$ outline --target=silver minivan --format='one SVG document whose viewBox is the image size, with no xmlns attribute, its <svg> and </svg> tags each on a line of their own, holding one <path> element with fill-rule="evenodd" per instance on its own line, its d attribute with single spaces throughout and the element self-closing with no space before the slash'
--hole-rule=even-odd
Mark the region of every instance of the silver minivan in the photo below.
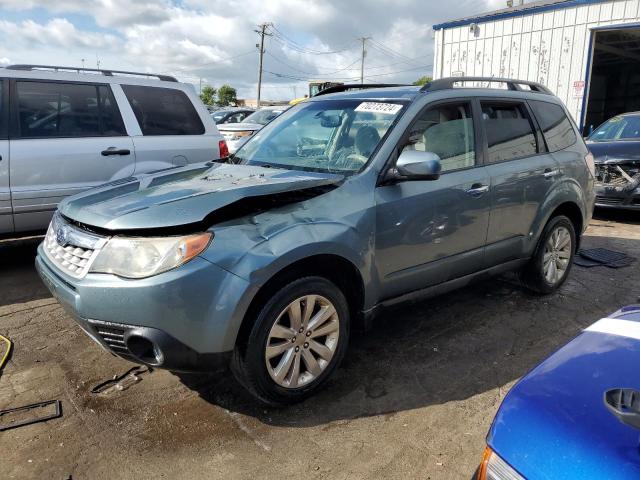
<svg viewBox="0 0 640 480">
<path fill-rule="evenodd" d="M 195 163 L 211 161 L 227 155 L 226 143 L 191 85 L 179 83 L 174 77 L 126 72 L 26 65 L 13 65 L 0 70 L 0 235 L 45 230 L 59 202 L 65 197 L 110 181 L 128 178 L 132 175 Z"/>
</svg>

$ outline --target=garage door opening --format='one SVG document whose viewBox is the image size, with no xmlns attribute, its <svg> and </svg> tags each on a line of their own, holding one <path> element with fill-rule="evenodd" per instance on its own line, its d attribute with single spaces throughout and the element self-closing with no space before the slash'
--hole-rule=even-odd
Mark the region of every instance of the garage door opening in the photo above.
<svg viewBox="0 0 640 480">
<path fill-rule="evenodd" d="M 593 42 L 593 58 L 584 126 L 584 133 L 588 134 L 606 120 L 618 114 L 640 110 L 640 27 L 613 30 L 597 31 Z"/>
</svg>

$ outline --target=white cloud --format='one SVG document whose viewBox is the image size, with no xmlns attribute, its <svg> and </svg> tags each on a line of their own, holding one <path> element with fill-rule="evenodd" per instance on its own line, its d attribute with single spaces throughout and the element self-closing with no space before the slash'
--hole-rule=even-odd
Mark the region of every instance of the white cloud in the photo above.
<svg viewBox="0 0 640 480">
<path fill-rule="evenodd" d="M 77 47 L 90 47 L 96 49 L 111 49 L 117 47 L 120 42 L 114 35 L 83 31 L 79 30 L 66 19 L 56 18 L 44 24 L 40 24 L 31 20 L 26 20 L 20 23 L 5 21 L 0 20 L 0 29 L 7 38 L 11 38 L 14 47 L 20 44 L 36 47 L 40 45 L 55 46 L 66 49 Z"/>
<path fill-rule="evenodd" d="M 348 80 L 359 78 L 359 45 L 356 37 L 371 36 L 374 41 L 368 44 L 365 75 L 372 82 L 409 82 L 431 71 L 433 56 L 432 24 L 501 7 L 504 0 L 459 0 L 454 6 L 416 0 L 245 0 L 145 0 L 133 2 L 129 0 L 59 0 L 55 3 L 32 0 L 0 0 L 0 8 L 29 17 L 30 9 L 40 7 L 49 12 L 51 18 L 42 23 L 29 20 L 14 22 L 0 20 L 0 28 L 12 44 L 0 44 L 0 57 L 7 56 L 19 63 L 50 63 L 78 65 L 81 59 L 99 57 L 103 67 L 171 73 L 183 80 L 198 84 L 202 77 L 214 84 L 230 83 L 238 88 L 240 96 L 254 97 L 257 72 L 256 25 L 265 21 L 271 21 L 288 39 L 278 33 L 266 39 L 265 71 L 279 73 L 281 78 L 265 72 L 265 97 L 290 98 L 304 93 L 304 82 L 291 79 L 331 78 Z M 69 13 L 86 15 L 108 32 L 89 31 L 87 25 L 73 24 L 64 17 Z M 347 45 L 349 50 L 329 55 L 315 55 L 308 52 L 342 50 Z M 302 47 L 292 45 L 289 38 Z"/>
</svg>

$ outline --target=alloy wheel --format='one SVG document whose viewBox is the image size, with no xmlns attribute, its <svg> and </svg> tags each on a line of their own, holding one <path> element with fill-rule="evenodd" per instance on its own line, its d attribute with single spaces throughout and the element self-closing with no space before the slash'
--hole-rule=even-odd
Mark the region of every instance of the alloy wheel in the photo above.
<svg viewBox="0 0 640 480">
<path fill-rule="evenodd" d="M 268 335 L 265 350 L 265 360 L 267 369 L 272 380 L 281 387 L 292 389 L 303 387 L 316 380 L 329 365 L 336 351 L 339 337 L 339 317 L 335 307 L 327 298 L 319 295 L 306 295 L 293 301 L 279 314 Z"/>
<path fill-rule="evenodd" d="M 569 230 L 563 226 L 558 226 L 551 234 L 545 244 L 543 259 L 543 270 L 546 281 L 551 285 L 554 285 L 561 281 L 569 267 L 569 263 L 571 260 L 571 252 L 573 247 Z"/>
</svg>

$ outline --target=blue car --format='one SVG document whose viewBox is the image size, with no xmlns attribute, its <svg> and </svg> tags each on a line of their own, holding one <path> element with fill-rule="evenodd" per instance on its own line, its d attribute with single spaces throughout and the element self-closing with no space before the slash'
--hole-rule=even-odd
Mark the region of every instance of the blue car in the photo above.
<svg viewBox="0 0 640 480">
<path fill-rule="evenodd" d="M 640 306 L 629 306 L 595 323 L 535 368 L 512 388 L 504 400 L 495 418 L 487 438 L 487 448 L 478 472 L 478 480 L 555 479 L 635 479 L 640 477 Z"/>
</svg>

